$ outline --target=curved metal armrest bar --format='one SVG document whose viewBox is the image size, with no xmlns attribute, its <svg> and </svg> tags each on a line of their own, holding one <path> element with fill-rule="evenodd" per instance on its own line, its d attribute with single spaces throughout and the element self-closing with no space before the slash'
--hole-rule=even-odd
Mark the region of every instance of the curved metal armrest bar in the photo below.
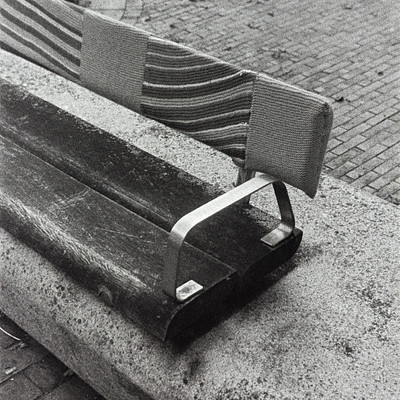
<svg viewBox="0 0 400 400">
<path fill-rule="evenodd" d="M 179 262 L 181 249 L 187 235 L 195 226 L 228 207 L 238 202 L 268 185 L 273 184 L 281 216 L 280 225 L 261 239 L 266 244 L 272 247 L 276 246 L 291 235 L 295 226 L 295 221 L 290 202 L 287 190 L 283 182 L 266 174 L 262 174 L 253 178 L 230 191 L 205 204 L 184 216 L 173 226 L 168 239 L 163 276 L 163 291 L 177 301 L 182 302 L 191 297 L 203 289 L 201 285 L 193 281 L 189 281 L 177 288 L 177 284 L 179 273 Z"/>
</svg>

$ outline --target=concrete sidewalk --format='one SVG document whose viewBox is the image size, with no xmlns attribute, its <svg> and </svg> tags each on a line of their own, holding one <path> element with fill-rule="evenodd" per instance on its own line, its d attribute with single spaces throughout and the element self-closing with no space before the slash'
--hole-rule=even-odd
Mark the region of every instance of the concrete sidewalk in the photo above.
<svg viewBox="0 0 400 400">
<path fill-rule="evenodd" d="M 238 367 L 247 382 L 226 383 L 226 392 L 220 391 L 218 399 L 243 398 L 259 393 L 259 399 L 282 398 L 340 398 L 396 399 L 399 392 L 396 376 L 399 372 L 398 345 L 398 274 L 394 264 L 400 256 L 395 244 L 399 227 L 393 217 L 397 211 L 393 206 L 348 188 L 328 176 L 323 182 L 323 189 L 314 204 L 296 194 L 295 207 L 305 202 L 308 216 L 302 216 L 298 225 L 306 231 L 304 246 L 295 258 L 295 270 L 232 319 L 240 319 L 255 329 L 251 318 L 257 321 L 269 311 L 272 317 L 262 322 L 264 331 L 257 338 L 245 330 L 237 337 L 224 339 L 236 344 L 237 349 L 254 357 L 251 368 L 261 367 L 254 352 L 242 347 L 263 340 L 269 362 L 264 368 L 270 369 L 271 386 L 260 376 L 259 386 Z M 295 1 L 173 1 L 120 1 L 92 0 L 92 7 L 164 37 L 186 44 L 251 69 L 261 70 L 273 76 L 329 97 L 335 109 L 335 123 L 326 161 L 326 173 L 397 204 L 399 200 L 399 43 L 395 23 L 399 16 L 398 1 L 368 2 L 329 2 L 312 2 L 307 7 Z M 12 400 L 101 398 L 76 377 L 64 376 L 66 369 L 31 339 L 25 338 L 30 347 L 19 350 L 18 369 L 6 376 L 0 385 L 0 397 Z M 131 131 L 136 118 L 115 108 L 112 124 L 104 113 L 106 103 L 94 103 L 95 111 L 91 110 L 93 98 L 75 90 L 74 86 L 37 69 L 31 70 L 27 63 L 15 63 L 13 58 L 0 61 L 2 77 L 22 84 L 34 93 L 115 133 L 126 137 Z M 143 127 L 136 138 L 137 144 L 187 169 L 168 131 L 140 120 Z M 219 333 L 235 325 L 230 319 L 199 341 L 210 346 L 218 341 Z M 168 398 L 175 398 L 200 382 L 183 374 L 184 380 Z M 235 178 L 227 166 L 227 172 L 201 176 L 206 180 L 221 181 L 226 185 Z M 197 165 L 204 163 L 205 149 L 192 148 Z M 20 334 L 9 320 L 1 319 L 0 325 Z M 30 364 L 19 364 L 27 352 L 33 353 Z M 211 158 L 217 171 L 225 163 Z M 15 345 L 3 337 L 7 342 L 1 354 Z M 281 304 L 279 299 L 289 299 L 291 306 Z M 47 371 L 47 377 L 37 378 L 42 371 Z M 158 136 L 156 141 L 150 138 L 149 131 Z M 202 389 L 194 392 L 202 400 Z M 190 352 L 203 354 L 197 347 Z M 121 118 L 115 128 L 115 115 Z M 284 383 L 294 386 L 283 390 Z M 311 213 L 322 217 L 319 222 Z M 340 245 L 335 250 L 330 244 Z"/>
</svg>

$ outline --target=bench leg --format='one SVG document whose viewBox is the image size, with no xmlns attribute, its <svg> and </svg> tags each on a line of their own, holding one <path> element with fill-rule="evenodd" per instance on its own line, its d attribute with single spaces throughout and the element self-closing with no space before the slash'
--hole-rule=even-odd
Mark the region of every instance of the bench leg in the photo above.
<svg viewBox="0 0 400 400">
<path fill-rule="evenodd" d="M 251 170 L 246 169 L 242 167 L 239 167 L 238 172 L 237 180 L 235 186 L 236 187 L 246 182 L 255 177 L 256 172 Z M 248 205 L 250 200 L 250 195 L 240 201 L 239 204 L 246 205 Z"/>
</svg>

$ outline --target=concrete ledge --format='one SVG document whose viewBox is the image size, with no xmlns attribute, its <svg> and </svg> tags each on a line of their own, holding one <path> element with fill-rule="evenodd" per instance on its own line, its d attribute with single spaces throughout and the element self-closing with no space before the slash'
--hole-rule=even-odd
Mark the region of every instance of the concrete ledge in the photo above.
<svg viewBox="0 0 400 400">
<path fill-rule="evenodd" d="M 395 262 L 398 255 L 393 234 L 396 228 L 393 218 L 394 206 L 362 195 L 348 192 L 331 180 L 325 180 L 328 187 L 312 209 L 303 209 L 310 216 L 311 212 L 327 217 L 327 209 L 331 216 L 328 221 L 313 221 L 309 216 L 306 221 L 310 231 L 292 265 L 286 267 L 293 270 L 244 307 L 226 318 L 192 342 L 163 344 L 139 329 L 90 295 L 38 255 L 1 231 L 1 307 L 3 311 L 107 398 L 199 399 L 254 398 L 337 398 L 396 399 L 398 392 L 399 363 L 398 344 L 398 279 Z"/>
<path fill-rule="evenodd" d="M 312 201 L 295 190 L 291 191 L 297 224 L 305 232 L 302 246 L 289 265 L 283 267 L 280 274 L 268 277 L 264 283 L 266 290 L 213 326 L 201 330 L 191 341 L 162 343 L 138 328 L 82 289 L 43 258 L 1 230 L 0 237 L 1 309 L 108 399 L 235 399 L 294 399 L 347 398 L 397 399 L 399 394 L 400 359 L 399 354 L 399 210 L 392 204 L 358 191 L 335 179 L 324 176 L 316 199 Z M 34 93 L 66 109 L 210 182 L 221 182 L 221 187 L 228 188 L 234 179 L 234 170 L 229 159 L 220 156 L 206 148 L 97 97 L 49 73 L 1 52 L 0 65 L 1 75 L 15 83 L 22 82 Z M 270 201 L 267 193 L 253 199 L 260 208 L 268 209 Z"/>
</svg>

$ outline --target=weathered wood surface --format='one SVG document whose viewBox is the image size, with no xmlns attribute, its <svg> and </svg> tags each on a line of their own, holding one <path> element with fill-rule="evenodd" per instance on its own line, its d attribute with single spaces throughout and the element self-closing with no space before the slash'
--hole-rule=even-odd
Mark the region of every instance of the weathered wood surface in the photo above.
<svg viewBox="0 0 400 400">
<path fill-rule="evenodd" d="M 182 331 L 185 327 L 203 316 L 212 315 L 218 306 L 222 305 L 235 286 L 236 274 L 233 269 L 194 247 L 186 244 L 182 258 L 181 283 L 193 279 L 202 284 L 206 290 L 184 304 L 178 304 L 161 291 L 161 274 L 168 233 L 57 169 L 8 140 L 0 136 L 1 162 L 0 217 L 1 224 L 14 235 L 24 241 L 53 262 L 97 295 L 154 334 L 163 339 Z"/>
<path fill-rule="evenodd" d="M 4 81 L 0 81 L 1 96 L 0 121 L 0 134 L 10 139 L 29 151 L 90 187 L 166 230 L 170 230 L 173 225 L 180 217 L 221 194 L 216 188 L 141 150 L 128 145 L 111 135 Z M 272 250 L 260 242 L 260 238 L 269 230 L 277 224 L 277 220 L 255 208 L 235 205 L 204 223 L 189 235 L 188 240 L 191 244 L 225 262 L 237 271 L 240 277 L 240 286 L 244 288 L 287 260 L 295 253 L 301 240 L 301 231 L 296 229 L 293 236 L 276 249 Z M 272 194 L 271 201 L 276 202 Z"/>
</svg>

